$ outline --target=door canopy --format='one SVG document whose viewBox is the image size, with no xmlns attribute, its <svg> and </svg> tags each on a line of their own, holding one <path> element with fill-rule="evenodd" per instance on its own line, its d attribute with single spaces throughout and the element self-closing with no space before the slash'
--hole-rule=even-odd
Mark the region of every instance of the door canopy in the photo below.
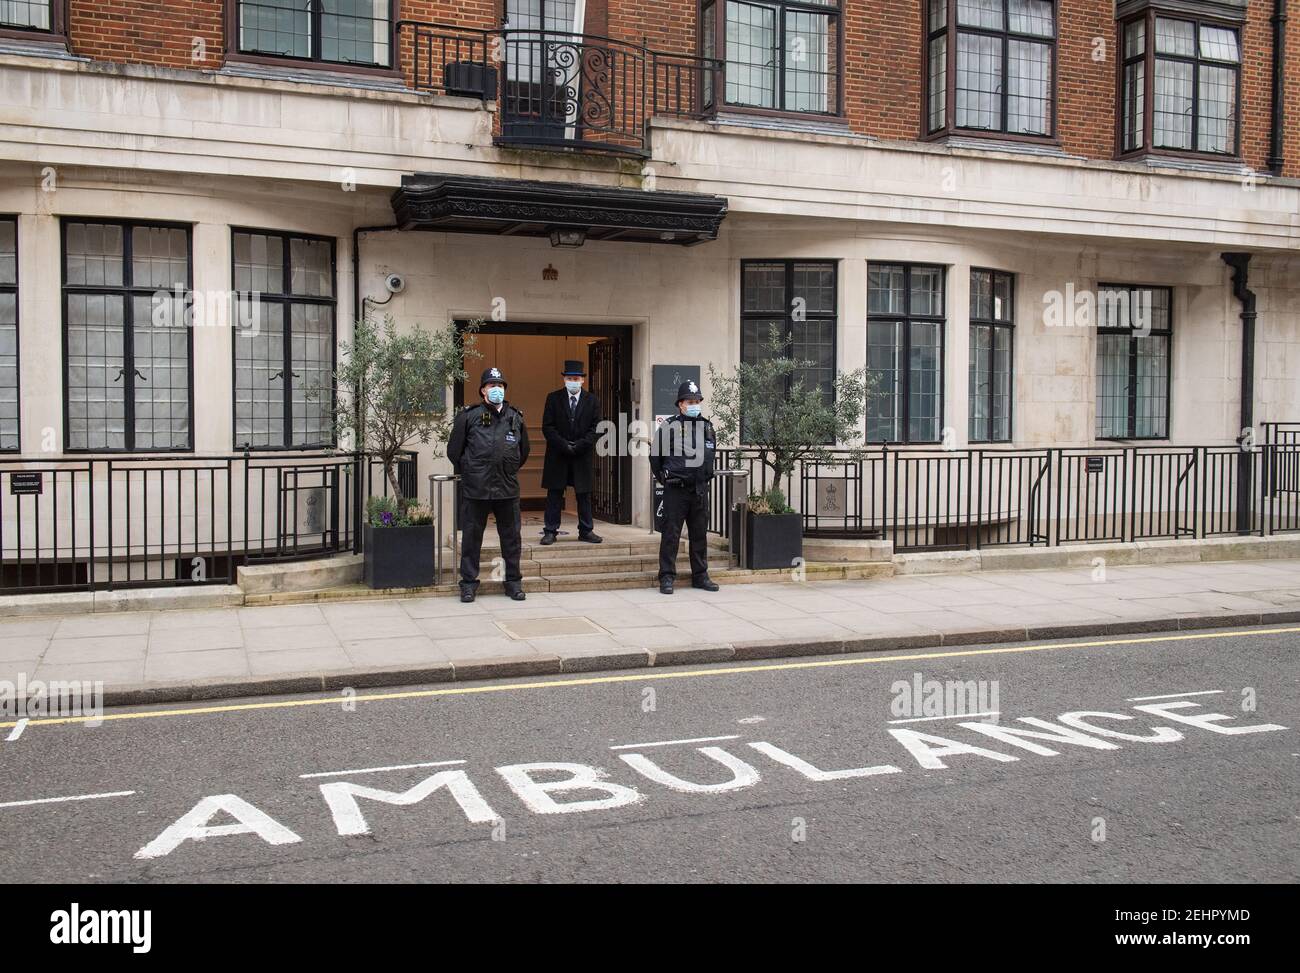
<svg viewBox="0 0 1300 973">
<path fill-rule="evenodd" d="M 577 246 L 586 241 L 616 240 L 688 246 L 715 239 L 728 206 L 725 197 L 701 194 L 616 188 L 590 185 L 430 173 L 403 176 L 402 185 L 391 198 L 398 228 L 551 238 L 556 246 Z"/>
</svg>

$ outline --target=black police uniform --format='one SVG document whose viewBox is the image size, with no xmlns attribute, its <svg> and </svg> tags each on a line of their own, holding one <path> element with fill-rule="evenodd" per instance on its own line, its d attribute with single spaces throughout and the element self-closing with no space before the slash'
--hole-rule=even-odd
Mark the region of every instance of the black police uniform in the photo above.
<svg viewBox="0 0 1300 973">
<path fill-rule="evenodd" d="M 665 421 L 657 431 L 655 448 L 650 459 L 651 469 L 656 479 L 666 487 L 664 491 L 659 576 L 661 587 L 669 592 L 676 575 L 676 562 L 683 523 L 688 527 L 688 544 L 693 584 L 698 587 L 713 587 L 708 575 L 707 538 L 710 484 L 713 476 L 716 441 L 713 427 L 707 419 L 678 414 Z M 695 383 L 685 383 L 679 389 L 679 400 L 699 395 Z"/>
<path fill-rule="evenodd" d="M 462 591 L 477 589 L 482 538 L 489 513 L 495 518 L 505 567 L 505 588 L 514 597 L 522 596 L 520 513 L 518 471 L 528 459 L 530 449 L 526 425 L 522 412 L 504 400 L 499 409 L 485 402 L 466 408 L 455 419 L 446 454 L 460 478 L 463 525 L 460 575 Z M 490 382 L 506 383 L 499 369 L 491 368 L 483 373 L 480 388 Z"/>
</svg>

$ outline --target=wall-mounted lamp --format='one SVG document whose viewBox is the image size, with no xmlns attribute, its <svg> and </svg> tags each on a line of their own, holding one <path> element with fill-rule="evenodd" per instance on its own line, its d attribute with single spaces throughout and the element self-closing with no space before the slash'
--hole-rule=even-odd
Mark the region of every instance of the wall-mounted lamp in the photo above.
<svg viewBox="0 0 1300 973">
<path fill-rule="evenodd" d="M 579 228 L 566 228 L 552 227 L 549 232 L 552 247 L 561 248 L 577 248 L 584 245 L 586 236 L 586 230 Z"/>
</svg>

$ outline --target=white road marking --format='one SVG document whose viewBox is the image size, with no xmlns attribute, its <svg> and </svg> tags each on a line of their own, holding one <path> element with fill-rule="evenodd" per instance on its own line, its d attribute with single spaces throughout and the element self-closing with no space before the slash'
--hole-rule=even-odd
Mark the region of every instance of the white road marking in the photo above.
<svg viewBox="0 0 1300 973">
<path fill-rule="evenodd" d="M 1001 711 L 985 711 L 987 712 L 970 713 L 914 718 L 899 719 L 887 721 L 888 724 L 901 724 L 939 720 L 958 719 L 969 719 L 977 717 L 999 716 Z"/>
<path fill-rule="evenodd" d="M 1129 698 L 1125 701 L 1132 702 L 1140 702 L 1169 699 L 1174 699 L 1195 696 L 1222 694 L 1225 690 L 1212 690 L 1208 691 L 1192 691 L 1180 693 Z"/>
<path fill-rule="evenodd" d="M 18 740 L 22 735 L 29 722 L 29 718 L 25 717 L 17 721 L 13 729 L 6 739 L 6 742 L 13 742 Z"/>
<path fill-rule="evenodd" d="M 343 776 L 401 770 L 446 766 L 454 766 L 466 764 L 466 760 L 446 760 L 448 761 L 427 762 L 388 766 L 314 773 L 299 775 L 299 779 L 309 779 L 334 776 Z"/>
<path fill-rule="evenodd" d="M 609 747 L 610 750 L 623 750 L 665 746 L 715 742 L 739 739 L 739 734 L 707 737 L 650 742 L 634 744 L 618 745 Z"/>
<path fill-rule="evenodd" d="M 28 806 L 46 804 L 130 796 L 135 795 L 136 791 L 123 791 L 121 792 L 112 792 L 84 795 L 69 796 L 0 803 L 0 808 Z"/>
</svg>

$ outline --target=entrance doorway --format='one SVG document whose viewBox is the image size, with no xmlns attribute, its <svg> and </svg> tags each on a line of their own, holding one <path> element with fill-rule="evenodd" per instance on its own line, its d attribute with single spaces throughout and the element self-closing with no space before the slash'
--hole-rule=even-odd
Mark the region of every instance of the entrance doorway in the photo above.
<svg viewBox="0 0 1300 973">
<path fill-rule="evenodd" d="M 495 365 L 505 374 L 508 384 L 507 400 L 523 411 L 531 446 L 530 459 L 520 472 L 521 507 L 526 510 L 544 509 L 546 492 L 540 484 L 546 446 L 541 427 L 545 398 L 550 392 L 562 387 L 561 371 L 565 360 L 581 360 L 587 368 L 586 388 L 598 398 L 602 417 L 617 424 L 620 414 L 631 416 L 632 334 L 631 326 L 485 323 L 480 326 L 476 349 L 482 357 L 466 363 L 467 378 L 459 390 L 459 406 L 480 402 L 477 383 L 483 369 Z M 620 524 L 631 524 L 631 456 L 596 456 L 593 513 L 597 519 Z M 458 330 L 466 323 L 457 321 Z M 571 508 L 571 497 L 565 503 Z"/>
</svg>

